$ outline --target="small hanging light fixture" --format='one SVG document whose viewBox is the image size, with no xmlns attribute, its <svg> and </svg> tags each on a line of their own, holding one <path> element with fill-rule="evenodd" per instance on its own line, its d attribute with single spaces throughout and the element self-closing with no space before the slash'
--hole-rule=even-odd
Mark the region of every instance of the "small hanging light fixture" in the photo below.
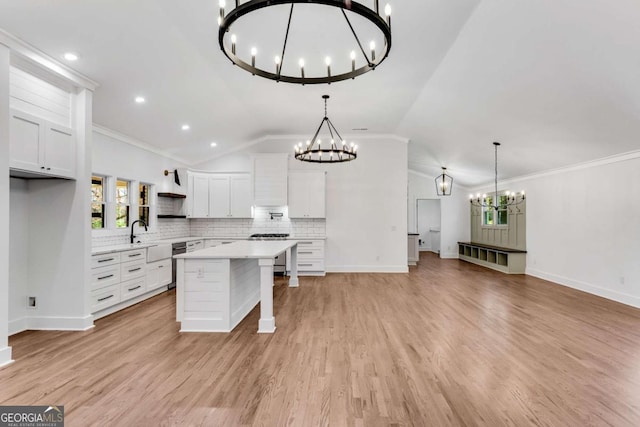
<svg viewBox="0 0 640 427">
<path fill-rule="evenodd" d="M 435 181 L 437 193 L 438 196 L 450 196 L 451 194 L 453 179 L 452 177 L 446 174 L 446 167 L 442 167 L 442 174 L 435 178 Z"/>
</svg>

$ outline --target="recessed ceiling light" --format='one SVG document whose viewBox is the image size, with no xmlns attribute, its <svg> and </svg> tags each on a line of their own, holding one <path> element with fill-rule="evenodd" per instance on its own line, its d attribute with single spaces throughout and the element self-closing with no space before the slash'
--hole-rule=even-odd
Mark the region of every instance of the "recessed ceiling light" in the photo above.
<svg viewBox="0 0 640 427">
<path fill-rule="evenodd" d="M 78 60 L 78 54 L 72 52 L 68 52 L 64 54 L 64 58 L 68 61 L 74 61 Z"/>
<path fill-rule="evenodd" d="M 183 124 L 181 128 L 184 131 L 186 131 L 190 129 L 190 126 L 187 124 Z"/>
<path fill-rule="evenodd" d="M 216 147 L 217 145 L 217 143 L 215 142 L 211 142 L 210 145 L 212 147 Z"/>
<path fill-rule="evenodd" d="M 135 96 L 135 102 L 141 104 L 141 103 L 145 103 L 146 101 L 146 99 L 145 98 L 141 96 L 137 96 L 136 98 Z"/>
</svg>

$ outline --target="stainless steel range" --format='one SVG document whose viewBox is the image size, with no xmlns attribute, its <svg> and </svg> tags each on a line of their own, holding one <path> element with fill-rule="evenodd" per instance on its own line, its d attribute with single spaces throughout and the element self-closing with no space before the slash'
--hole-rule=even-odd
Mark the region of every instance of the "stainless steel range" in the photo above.
<svg viewBox="0 0 640 427">
<path fill-rule="evenodd" d="M 289 233 L 259 233 L 257 234 L 252 234 L 249 238 L 249 240 L 285 240 L 289 237 Z M 286 275 L 286 252 L 284 252 L 275 258 L 274 265 L 274 275 Z"/>
</svg>

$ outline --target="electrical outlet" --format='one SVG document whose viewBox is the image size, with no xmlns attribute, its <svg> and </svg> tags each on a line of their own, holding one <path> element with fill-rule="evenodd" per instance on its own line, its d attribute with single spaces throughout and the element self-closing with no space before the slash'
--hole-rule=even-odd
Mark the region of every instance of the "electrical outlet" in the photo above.
<svg viewBox="0 0 640 427">
<path fill-rule="evenodd" d="M 27 307 L 33 309 L 37 308 L 36 307 L 36 297 L 32 296 L 29 296 L 27 300 Z"/>
</svg>

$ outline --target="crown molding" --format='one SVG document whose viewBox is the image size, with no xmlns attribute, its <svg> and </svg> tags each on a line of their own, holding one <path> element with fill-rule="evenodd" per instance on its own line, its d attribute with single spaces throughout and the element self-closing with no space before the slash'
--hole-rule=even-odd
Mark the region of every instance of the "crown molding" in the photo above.
<svg viewBox="0 0 640 427">
<path fill-rule="evenodd" d="M 0 28 L 0 43 L 8 47 L 11 51 L 12 55 L 15 54 L 20 58 L 12 58 L 12 62 L 16 61 L 16 65 L 34 65 L 43 71 L 53 74 L 56 77 L 61 78 L 76 87 L 84 88 L 93 91 L 99 86 L 99 83 L 63 64 L 37 48 L 7 32 Z"/>
<path fill-rule="evenodd" d="M 527 180 L 537 179 L 550 176 L 592 168 L 625 161 L 634 160 L 640 158 L 640 149 L 628 152 L 587 161 L 567 166 L 561 167 L 519 176 L 506 179 L 500 180 L 500 184 L 512 184 Z M 480 190 L 486 188 L 493 184 L 489 182 L 482 185 L 474 186 L 471 191 Z"/>
<path fill-rule="evenodd" d="M 153 146 L 129 136 L 105 127 L 94 123 L 93 126 L 93 131 L 103 135 L 142 149 L 167 158 L 173 160 L 180 162 L 187 167 L 190 164 L 186 160 L 165 151 L 160 150 Z"/>
</svg>

